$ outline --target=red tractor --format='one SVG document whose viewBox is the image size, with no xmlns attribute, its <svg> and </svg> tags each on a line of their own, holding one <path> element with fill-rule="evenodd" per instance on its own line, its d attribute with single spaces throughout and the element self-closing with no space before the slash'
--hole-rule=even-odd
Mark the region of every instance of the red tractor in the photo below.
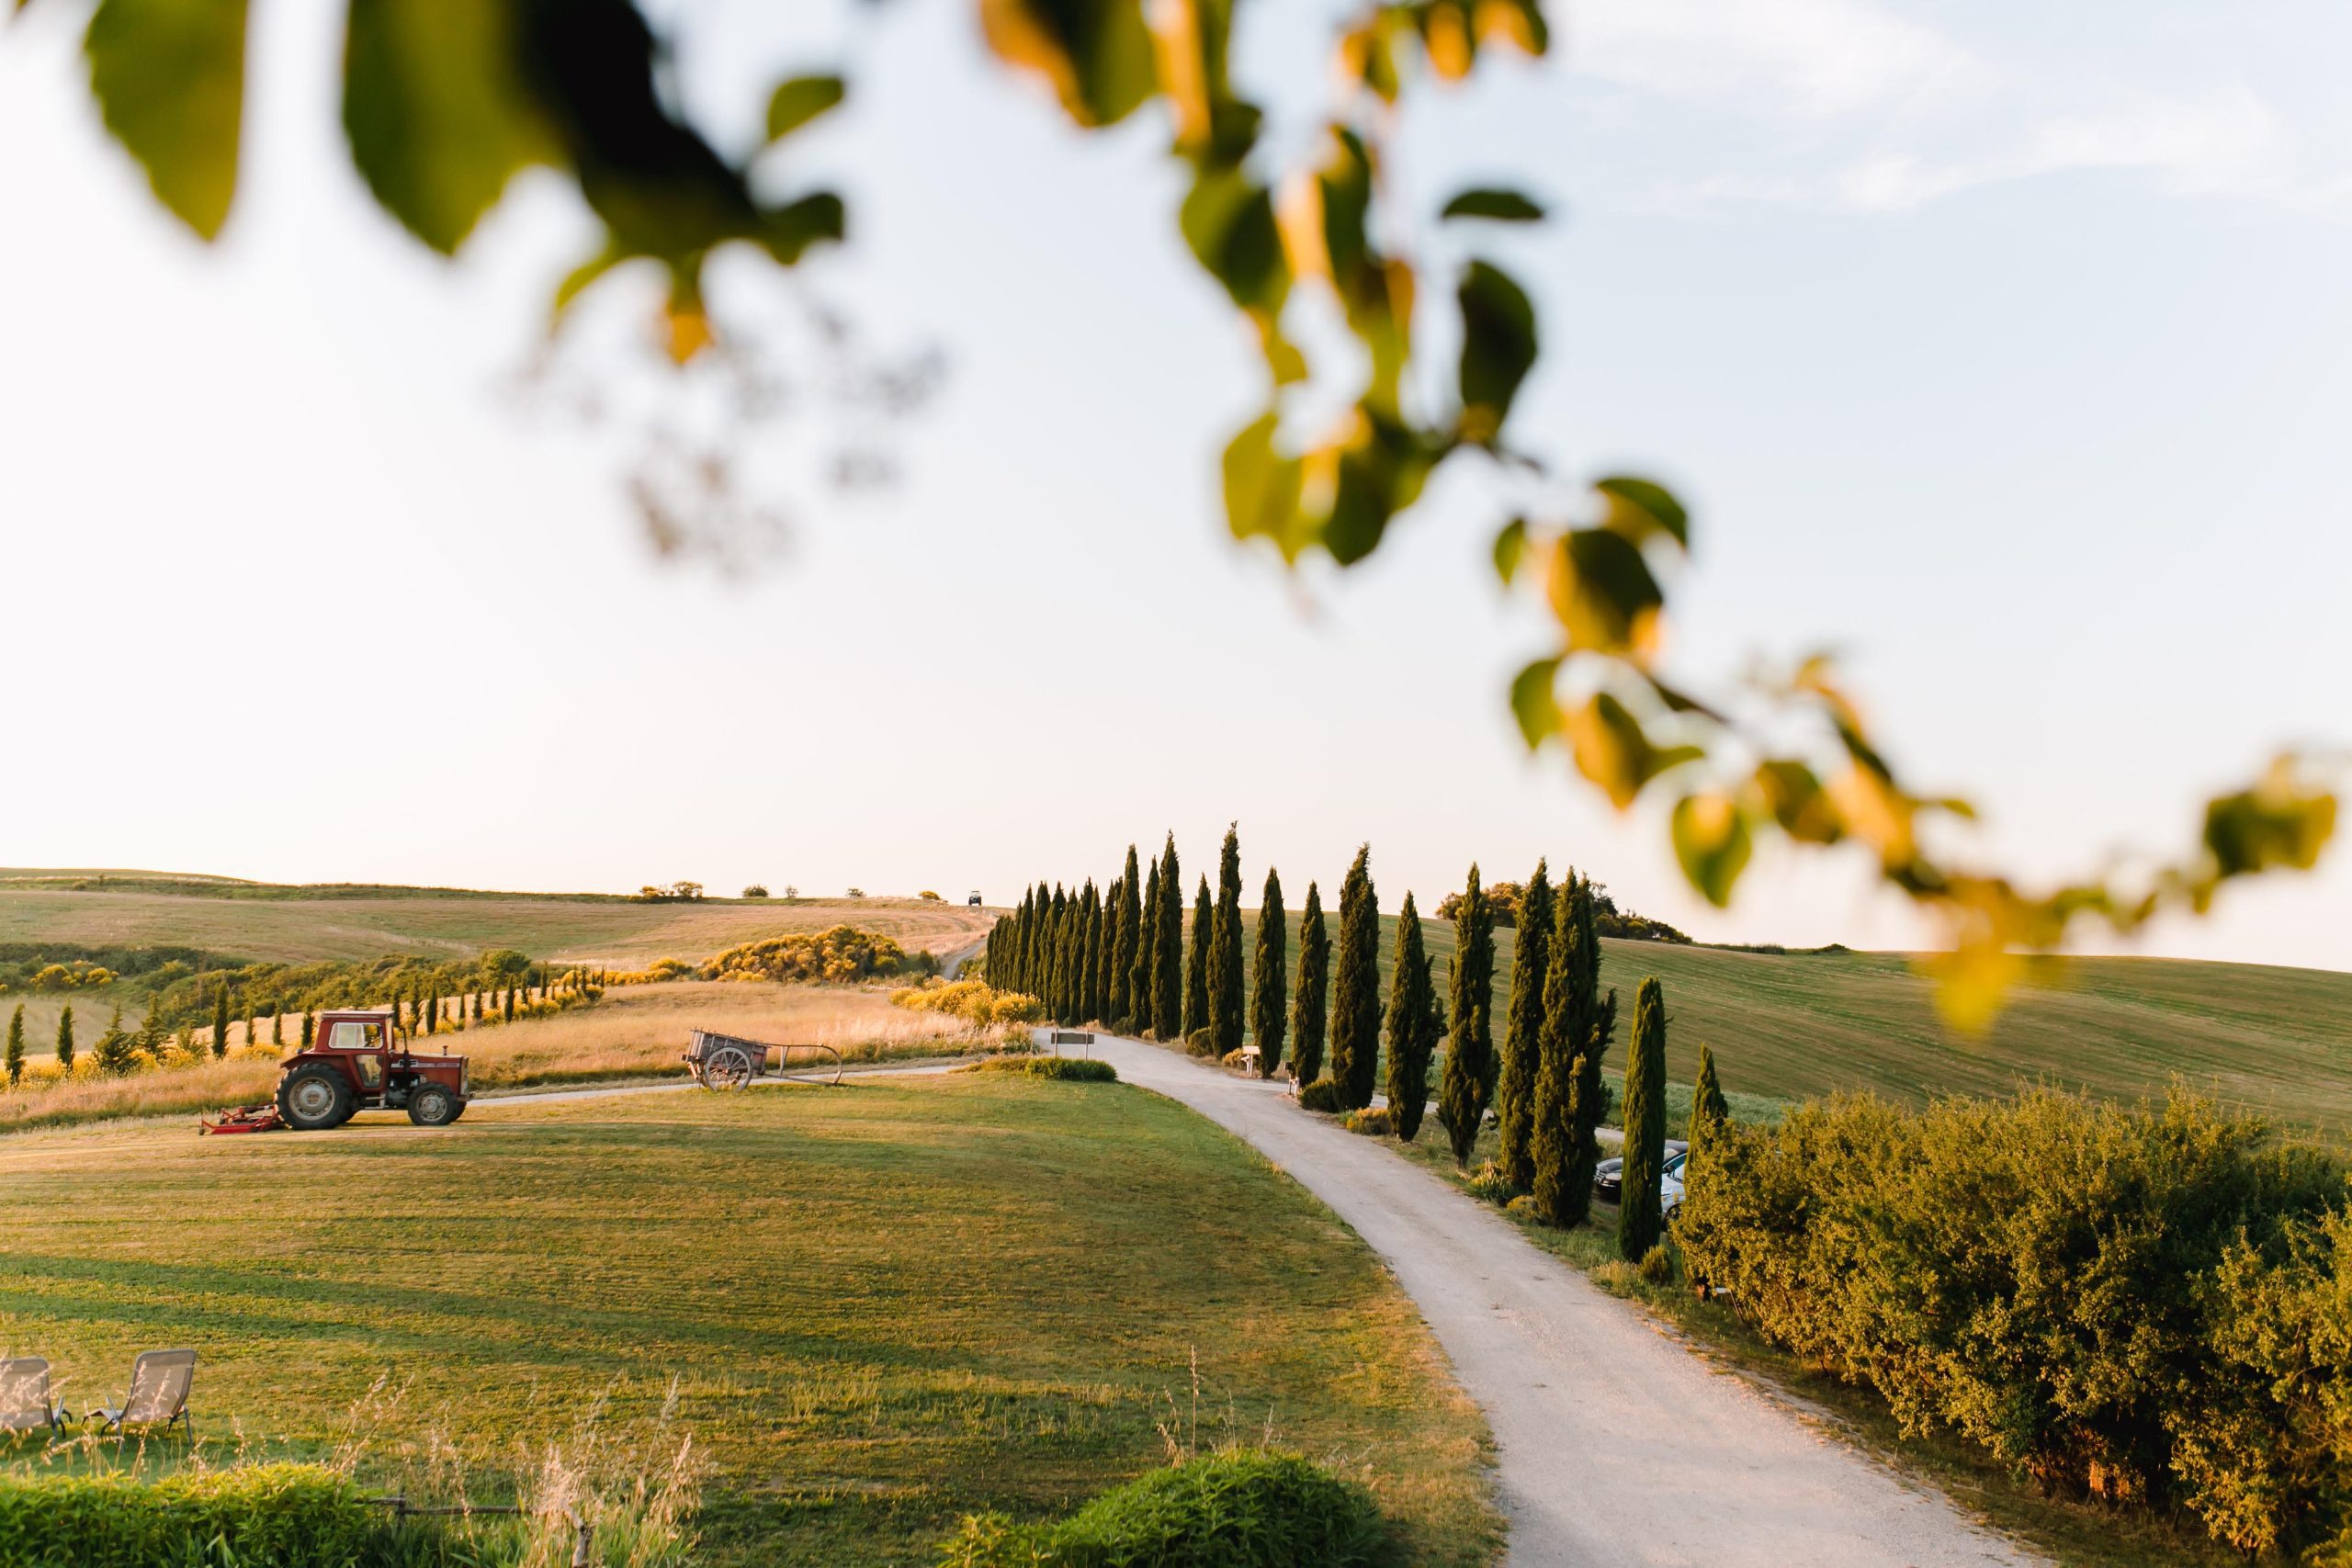
<svg viewBox="0 0 2352 1568">
<path fill-rule="evenodd" d="M 469 1100 L 466 1057 L 417 1054 L 399 1041 L 394 1016 L 388 1009 L 326 1011 L 317 1017 L 313 1043 L 285 1059 L 273 1106 L 241 1107 L 202 1125 L 209 1132 L 256 1132 L 286 1127 L 305 1131 L 333 1129 L 364 1109 L 405 1109 L 412 1122 L 425 1127 L 448 1126 L 460 1117 Z"/>
</svg>

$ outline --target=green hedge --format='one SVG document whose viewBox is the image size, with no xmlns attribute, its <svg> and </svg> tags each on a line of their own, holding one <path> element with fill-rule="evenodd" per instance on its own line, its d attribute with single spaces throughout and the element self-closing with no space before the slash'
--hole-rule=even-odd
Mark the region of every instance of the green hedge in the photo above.
<svg viewBox="0 0 2352 1568">
<path fill-rule="evenodd" d="M 2095 1495 L 2124 1506 L 2185 1509 L 2214 1537 L 2246 1551 L 2311 1547 L 2316 1561 L 2352 1561 L 2352 1232 L 2342 1162 L 2313 1150 L 2280 1146 L 2259 1121 L 2178 1092 L 2162 1106 L 2120 1107 L 2041 1089 L 2010 1100 L 1952 1100 L 1915 1113 L 1864 1097 L 1799 1106 L 1778 1128 L 1730 1127 L 1696 1152 L 1675 1231 L 1692 1278 L 1729 1291 L 1734 1308 L 1772 1341 L 1883 1396 L 1907 1428 L 1957 1431 L 2057 1495 Z"/>
<path fill-rule="evenodd" d="M 1255 1450 L 1201 1457 L 1180 1466 L 1157 1471 L 1095 1498 L 1066 1519 L 1045 1525 L 1015 1526 L 998 1515 L 972 1517 L 943 1548 L 942 1568 L 1027 1568 L 1048 1563 L 1057 1568 L 1352 1568 L 1375 1562 L 1385 1548 L 1385 1531 L 1370 1494 L 1295 1455 Z"/>
<path fill-rule="evenodd" d="M 1042 1078 L 1093 1082 L 1117 1081 L 1116 1070 L 1109 1061 L 1045 1055 L 1010 1055 L 989 1058 L 962 1070 L 976 1071 L 987 1070 L 1014 1072 Z"/>
<path fill-rule="evenodd" d="M 143 1481 L 118 1475 L 25 1477 L 0 1475 L 0 1562 L 21 1568 L 356 1568 L 381 1525 L 347 1480 L 318 1467 L 283 1464 L 247 1467 Z"/>
</svg>

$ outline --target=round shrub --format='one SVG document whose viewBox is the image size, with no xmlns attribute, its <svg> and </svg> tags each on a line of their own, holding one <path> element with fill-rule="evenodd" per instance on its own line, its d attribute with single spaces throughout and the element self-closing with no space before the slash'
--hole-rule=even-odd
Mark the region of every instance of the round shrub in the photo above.
<svg viewBox="0 0 2352 1568">
<path fill-rule="evenodd" d="M 1397 1130 L 1389 1111 L 1385 1108 L 1365 1108 L 1351 1112 L 1345 1118 L 1344 1124 L 1348 1131 L 1367 1136 L 1388 1136 Z"/>
<path fill-rule="evenodd" d="M 1674 1273 L 1673 1258 L 1663 1242 L 1650 1247 L 1640 1260 L 1639 1274 L 1644 1282 L 1657 1286 L 1665 1286 L 1672 1283 Z"/>
<path fill-rule="evenodd" d="M 942 1568 L 1009 1568 L 1049 1562 L 1058 1568 L 1138 1568 L 1142 1565 L 1184 1564 L 1201 1568 L 1356 1568 L 1380 1560 L 1386 1536 L 1376 1506 L 1367 1491 L 1293 1454 L 1244 1450 L 1196 1458 L 1186 1464 L 1153 1472 L 1095 1498 L 1064 1520 L 1020 1527 L 997 1515 L 972 1517 L 942 1547 Z"/>
<path fill-rule="evenodd" d="M 1326 1076 L 1302 1086 L 1298 1091 L 1297 1101 L 1302 1108 L 1312 1111 L 1333 1112 L 1341 1109 L 1338 1081 Z"/>
<path fill-rule="evenodd" d="M 1506 1205 L 1521 1193 L 1510 1183 L 1507 1176 L 1494 1161 L 1488 1160 L 1465 1182 L 1465 1190 L 1470 1195 L 1482 1201 Z"/>
<path fill-rule="evenodd" d="M 1187 1055 L 1215 1059 L 1217 1055 L 1214 1032 L 1205 1027 L 1193 1031 L 1184 1038 Z"/>
</svg>

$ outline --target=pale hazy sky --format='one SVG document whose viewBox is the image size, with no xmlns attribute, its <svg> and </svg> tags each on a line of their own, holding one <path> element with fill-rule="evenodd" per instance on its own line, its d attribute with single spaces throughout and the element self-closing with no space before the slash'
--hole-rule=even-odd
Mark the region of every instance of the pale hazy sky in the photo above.
<svg viewBox="0 0 2352 1568">
<path fill-rule="evenodd" d="M 1366 570 L 1294 580 L 1222 539 L 1213 459 L 1259 394 L 1249 344 L 1172 235 L 1176 183 L 1147 123 L 1088 142 L 979 54 L 961 0 L 852 6 L 681 3 L 687 97 L 716 134 L 741 141 L 786 68 L 854 62 L 859 96 L 809 139 L 788 183 L 831 177 L 851 195 L 855 241 L 809 275 L 884 345 L 939 345 L 952 367 L 938 402 L 893 438 L 903 481 L 863 499 L 798 487 L 790 558 L 749 581 L 653 563 L 620 496 L 611 438 L 505 395 L 586 224 L 550 185 L 526 181 L 454 267 L 434 261 L 368 206 L 335 141 L 331 9 L 263 0 L 241 207 L 209 253 L 175 228 L 95 125 L 74 53 L 75 6 L 48 0 L 0 31 L 0 644 L 12 701 L 0 786 L 0 863 L 153 866 L 262 876 L 623 890 L 650 879 L 1013 895 L 1027 877 L 1107 875 L 1123 846 L 1173 828 L 1193 867 L 1238 817 L 1252 890 L 1271 857 L 1295 897 L 1369 838 L 1385 905 L 1447 891 L 1470 858 L 1516 877 L 1541 853 L 1589 867 L 1634 905 L 1714 938 L 1901 945 L 1918 934 L 1851 860 L 1764 856 L 1724 916 L 1684 893 L 1653 821 L 1617 819 L 1513 737 L 1500 689 L 1543 633 L 1485 568 L 1490 514 L 1471 485 L 1446 485 Z M 2279 742 L 2351 740 L 2352 102 L 2339 89 L 2352 17 L 2338 3 L 1887 6 L 1866 0 L 1599 0 L 1562 7 L 1558 55 L 1415 112 L 1401 176 L 1432 203 L 1468 177 L 1515 179 L 1551 199 L 1563 221 L 1496 249 L 1540 294 L 1548 349 L 1518 428 L 1573 472 L 1632 466 L 1674 481 L 1694 504 L 1699 564 L 1679 590 L 1674 666 L 1701 676 L 1835 644 L 1894 750 L 1923 784 L 1976 795 L 1992 852 L 2051 874 L 2188 840 L 2200 793 L 2252 773 Z M 2352 967 L 2352 854 L 2319 876 L 2230 893 L 2213 921 L 2158 931 L 2143 950 Z M 1290 68 L 1314 45 L 1308 7 L 1259 6 L 1250 57 Z M 592 298 L 587 333 L 632 326 L 648 296 L 624 278 Z M 740 299 L 774 286 L 755 265 L 729 278 Z"/>
</svg>

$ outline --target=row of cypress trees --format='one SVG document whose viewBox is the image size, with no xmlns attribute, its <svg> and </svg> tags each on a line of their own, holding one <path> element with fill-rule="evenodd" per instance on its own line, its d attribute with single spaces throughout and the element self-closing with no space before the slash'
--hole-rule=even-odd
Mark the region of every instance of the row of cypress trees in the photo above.
<svg viewBox="0 0 2352 1568">
<path fill-rule="evenodd" d="M 983 963 L 991 986 L 1036 996 L 1049 1018 L 1069 1025 L 1094 1020 L 1164 1041 L 1184 1041 L 1203 1054 L 1225 1056 L 1256 1041 L 1261 1073 L 1272 1075 L 1295 1043 L 1295 1074 L 1309 1078 L 1320 1070 L 1324 1045 L 1329 947 L 1317 888 L 1309 884 L 1295 987 L 1287 1013 L 1283 1001 L 1292 982 L 1286 911 L 1278 871 L 1270 870 L 1261 894 L 1248 985 L 1244 978 L 1246 944 L 1238 827 L 1229 826 L 1221 847 L 1214 892 L 1204 874 L 1197 879 L 1188 935 L 1184 916 L 1181 862 L 1170 832 L 1159 855 L 1146 863 L 1130 845 L 1122 869 L 1102 892 L 1091 878 L 1075 891 L 1040 882 L 989 931 Z M 1372 1064 L 1364 1062 L 1367 1100 Z"/>
<path fill-rule="evenodd" d="M 1415 899 L 1408 892 L 1399 913 L 1389 993 L 1384 1007 L 1378 982 L 1379 905 L 1366 846 L 1361 846 L 1340 886 L 1335 948 L 1316 883 L 1307 886 L 1295 975 L 1279 873 L 1270 869 L 1260 901 L 1250 987 L 1245 987 L 1238 830 L 1229 826 L 1219 852 L 1216 886 L 1197 877 L 1188 935 L 1183 916 L 1181 865 L 1171 832 L 1159 858 L 1142 863 L 1133 845 L 1107 892 L 1038 883 L 989 935 L 986 964 L 991 985 L 1036 995 L 1052 1019 L 1068 1024 L 1096 1021 L 1222 1057 L 1256 1040 L 1261 1073 L 1273 1074 L 1289 1049 L 1294 1077 L 1304 1085 L 1321 1079 L 1328 1035 L 1332 1104 L 1360 1110 L 1385 1086 L 1399 1136 L 1416 1137 L 1429 1100 L 1429 1075 L 1439 1043 L 1451 1036 L 1438 1089 L 1438 1115 L 1458 1163 L 1467 1166 L 1490 1106 L 1500 1126 L 1498 1169 L 1511 1189 L 1530 1192 L 1548 1223 L 1569 1227 L 1587 1219 L 1609 1100 L 1605 1063 L 1615 1032 L 1617 992 L 1600 987 L 1600 950 L 1593 884 L 1573 872 L 1558 889 L 1541 861 L 1521 894 L 1510 1007 L 1498 1042 L 1491 1023 L 1496 915 L 1474 863 L 1454 914 L 1455 957 L 1442 995 L 1435 983 Z M 1626 1085 L 1627 1206 L 1621 1244 L 1645 1252 L 1656 1242 L 1658 1165 L 1663 1161 L 1665 1013 L 1662 989 L 1653 977 L 1641 987 Z M 1701 1100 L 1720 1109 L 1711 1055 L 1702 1053 Z M 1376 1085 L 1385 1042 L 1386 1083 Z"/>
</svg>

